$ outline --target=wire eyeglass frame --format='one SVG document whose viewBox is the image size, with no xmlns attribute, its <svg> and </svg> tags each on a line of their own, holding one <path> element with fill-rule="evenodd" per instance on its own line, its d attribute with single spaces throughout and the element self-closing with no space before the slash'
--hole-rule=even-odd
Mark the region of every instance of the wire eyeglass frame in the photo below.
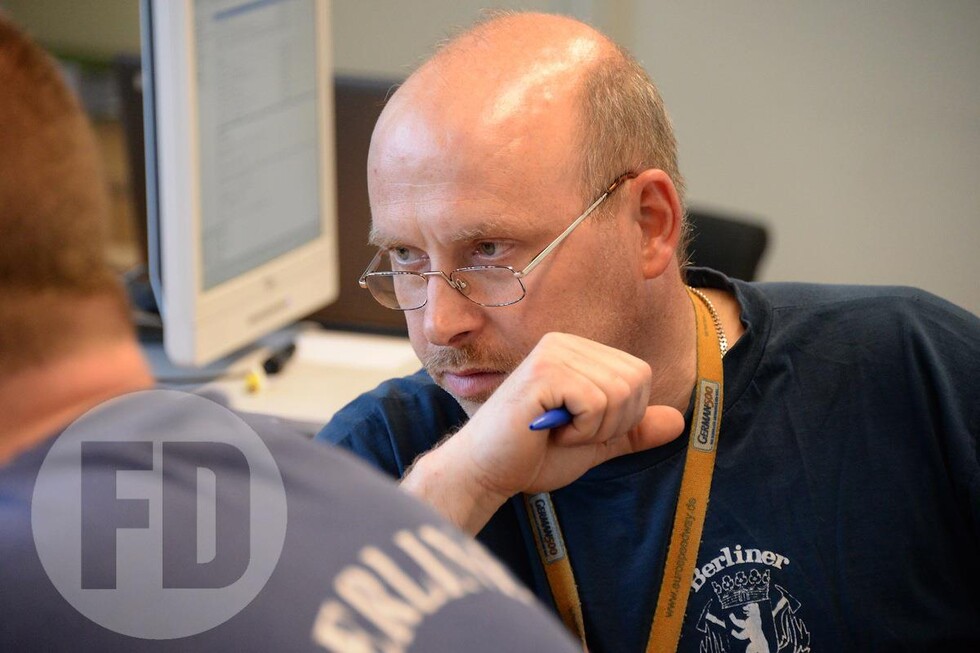
<svg viewBox="0 0 980 653">
<path fill-rule="evenodd" d="M 487 265 L 456 268 L 448 274 L 440 270 L 421 272 L 390 270 L 392 271 L 374 271 L 387 250 L 380 248 L 358 280 L 359 287 L 370 290 L 374 299 L 387 308 L 404 311 L 420 309 L 426 305 L 429 293 L 422 293 L 423 300 L 418 305 L 406 306 L 393 306 L 383 300 L 370 284 L 371 279 L 391 279 L 393 284 L 396 277 L 408 275 L 421 278 L 425 287 L 429 277 L 440 277 L 455 290 L 474 303 L 487 307 L 501 307 L 516 304 L 526 296 L 526 289 L 522 279 L 528 275 L 618 188 L 626 181 L 637 176 L 636 172 L 626 172 L 615 179 L 592 204 L 549 244 L 543 249 L 521 270 L 516 270 L 511 266 Z M 496 303 L 487 303 L 476 300 L 469 296 L 470 285 L 465 278 L 466 273 L 477 273 L 486 272 L 491 270 L 508 271 L 520 287 L 520 294 L 515 299 Z M 395 298 L 396 292 L 383 294 Z"/>
</svg>

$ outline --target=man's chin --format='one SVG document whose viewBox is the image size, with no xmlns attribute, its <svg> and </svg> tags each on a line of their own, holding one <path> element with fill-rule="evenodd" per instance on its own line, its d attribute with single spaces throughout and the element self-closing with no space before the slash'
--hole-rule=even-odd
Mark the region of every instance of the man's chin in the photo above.
<svg viewBox="0 0 980 653">
<path fill-rule="evenodd" d="M 472 418 L 476 411 L 483 406 L 493 393 L 482 393 L 478 395 L 462 396 L 455 394 L 444 387 L 443 389 L 449 392 L 466 413 L 468 417 Z"/>
<path fill-rule="evenodd" d="M 466 413 L 469 418 L 472 418 L 475 414 L 483 405 L 486 401 L 473 401 L 466 399 L 455 398 Z"/>
</svg>

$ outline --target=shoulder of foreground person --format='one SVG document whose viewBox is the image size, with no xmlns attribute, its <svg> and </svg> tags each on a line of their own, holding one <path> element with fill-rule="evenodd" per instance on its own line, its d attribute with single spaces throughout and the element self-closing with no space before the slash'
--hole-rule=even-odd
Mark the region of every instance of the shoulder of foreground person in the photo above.
<svg viewBox="0 0 980 653">
<path fill-rule="evenodd" d="M 212 564 L 189 562 L 181 583 L 167 585 L 187 596 L 178 602 L 192 606 L 195 590 L 210 592 L 207 606 L 242 605 L 208 630 L 165 641 L 126 635 L 90 614 L 52 581 L 50 560 L 43 561 L 43 551 L 60 544 L 50 538 L 34 547 L 39 531 L 32 527 L 32 497 L 42 482 L 36 480 L 59 438 L 54 438 L 0 470 L 0 545 L 4 562 L 0 569 L 0 609 L 5 614 L 0 650 L 66 649 L 195 651 L 219 649 L 483 651 L 512 650 L 575 651 L 570 638 L 509 573 L 477 543 L 446 524 L 428 508 L 399 491 L 395 485 L 341 450 L 314 444 L 268 419 L 249 416 L 248 423 L 271 453 L 279 470 L 260 464 L 240 465 L 232 448 L 173 448 L 161 474 L 134 466 L 133 448 L 105 448 L 90 462 L 99 482 L 126 477 L 125 496 L 105 495 L 87 513 L 86 530 L 109 533 L 117 547 L 96 550 L 86 558 L 94 575 L 116 578 L 100 600 L 102 604 L 127 591 L 127 580 L 161 564 L 127 567 L 132 560 L 147 561 L 157 537 L 156 552 L 183 543 L 201 546 L 200 488 L 210 485 L 215 526 Z M 129 442 L 140 442 L 163 422 L 186 433 L 210 433 L 226 443 L 231 441 L 185 412 L 162 422 L 159 414 L 128 422 Z M 121 604 L 137 605 L 141 622 L 178 623 L 186 615 L 138 591 Z M 55 453 L 46 494 L 70 498 L 72 457 Z M 121 507 L 147 509 L 159 502 L 161 480 L 164 486 L 163 510 L 170 521 L 120 525 L 117 518 Z M 229 570 L 229 560 L 246 564 L 239 581 L 209 582 Z M 252 571 L 264 562 L 268 579 L 255 585 Z M 283 485 L 285 504 L 276 504 L 277 471 Z M 234 530 L 242 524 L 247 534 L 236 539 Z M 57 515 L 60 524 L 73 516 Z"/>
</svg>

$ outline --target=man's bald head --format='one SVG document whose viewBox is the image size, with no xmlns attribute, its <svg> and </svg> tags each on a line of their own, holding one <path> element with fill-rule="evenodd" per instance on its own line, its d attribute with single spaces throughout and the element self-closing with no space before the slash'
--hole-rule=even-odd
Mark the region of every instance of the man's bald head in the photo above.
<svg viewBox="0 0 980 653">
<path fill-rule="evenodd" d="M 568 17 L 533 13 L 505 13 L 494 15 L 452 39 L 414 73 L 394 95 L 379 124 L 375 139 L 389 137 L 391 130 L 406 127 L 398 121 L 408 112 L 425 115 L 439 127 L 441 146 L 454 147 L 454 134 L 476 139 L 496 130 L 511 130 L 515 135 L 536 129 L 567 116 L 570 133 L 564 133 L 566 164 L 580 171 L 583 201 L 590 201 L 621 173 L 653 167 L 665 170 L 683 195 L 683 182 L 677 167 L 675 139 L 660 96 L 641 66 L 630 55 L 592 27 Z"/>
<path fill-rule="evenodd" d="M 404 87 L 406 93 L 438 94 L 450 101 L 481 108 L 482 117 L 497 123 L 518 119 L 541 103 L 578 100 L 584 76 L 615 48 L 604 36 L 582 23 L 565 17 L 542 14 L 506 14 L 483 22 L 449 42 L 408 79 Z"/>
</svg>

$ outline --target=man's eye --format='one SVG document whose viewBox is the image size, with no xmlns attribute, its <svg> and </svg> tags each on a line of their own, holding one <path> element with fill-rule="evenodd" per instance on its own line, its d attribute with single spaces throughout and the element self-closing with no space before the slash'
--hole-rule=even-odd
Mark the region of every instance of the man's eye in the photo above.
<svg viewBox="0 0 980 653">
<path fill-rule="evenodd" d="M 417 252 L 411 248 L 407 247 L 395 247 L 390 250 L 390 255 L 394 261 L 400 264 L 409 264 L 418 258 Z"/>
<path fill-rule="evenodd" d="M 476 250 L 479 255 L 491 257 L 499 253 L 500 247 L 498 243 L 491 241 L 483 242 L 477 244 Z"/>
</svg>

